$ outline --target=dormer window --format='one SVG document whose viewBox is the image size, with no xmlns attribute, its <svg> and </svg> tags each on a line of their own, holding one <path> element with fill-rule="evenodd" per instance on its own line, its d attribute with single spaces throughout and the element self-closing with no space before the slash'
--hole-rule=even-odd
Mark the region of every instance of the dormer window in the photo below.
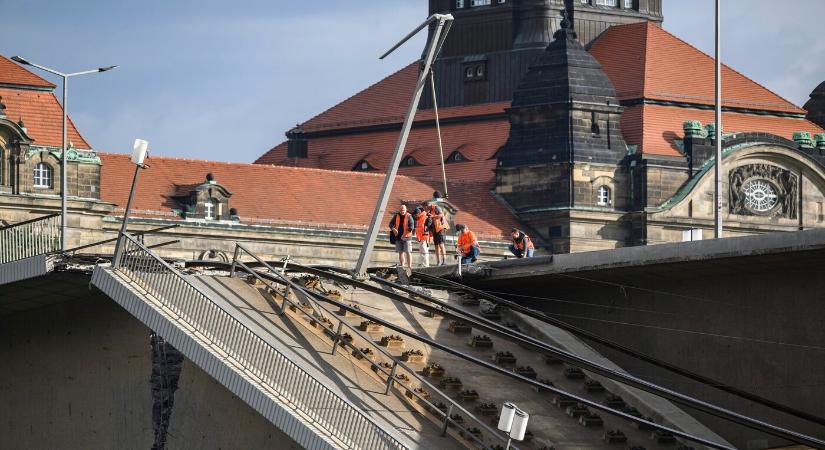
<svg viewBox="0 0 825 450">
<path fill-rule="evenodd" d="M 408 156 L 402 161 L 402 165 L 406 167 L 420 166 L 421 165 L 415 158 L 411 156 Z"/>
<path fill-rule="evenodd" d="M 465 70 L 465 80 L 473 79 L 475 75 L 475 72 L 472 66 L 468 66 Z"/>
<path fill-rule="evenodd" d="M 227 189 L 216 181 L 212 173 L 208 173 L 204 182 L 196 185 L 180 185 L 172 197 L 176 201 L 182 206 L 181 210 L 185 219 L 212 221 L 236 220 L 231 217 L 233 209 L 237 217 L 237 210 L 230 208 L 229 200 L 232 195 Z"/>
<path fill-rule="evenodd" d="M 456 9 L 460 9 L 464 8 L 464 4 L 465 6 L 464 0 L 456 0 L 455 3 L 455 7 Z"/>
<path fill-rule="evenodd" d="M 466 158 L 459 151 L 455 151 L 451 154 L 450 154 L 446 161 L 447 163 L 460 162 L 466 161 Z"/>
<path fill-rule="evenodd" d="M 482 81 L 486 79 L 486 61 L 477 61 L 472 63 L 465 63 L 464 68 L 464 81 Z"/>
<path fill-rule="evenodd" d="M 359 160 L 353 168 L 354 171 L 368 171 L 375 170 L 369 163 L 367 160 Z"/>
<path fill-rule="evenodd" d="M 204 203 L 204 218 L 207 220 L 215 220 L 216 218 L 215 210 L 217 202 L 212 198 L 208 198 Z"/>
</svg>

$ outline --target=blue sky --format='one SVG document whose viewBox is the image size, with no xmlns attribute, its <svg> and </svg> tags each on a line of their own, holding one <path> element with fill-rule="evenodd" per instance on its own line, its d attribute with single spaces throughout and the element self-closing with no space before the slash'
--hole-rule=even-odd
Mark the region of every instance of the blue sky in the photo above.
<svg viewBox="0 0 825 450">
<path fill-rule="evenodd" d="M 68 111 L 95 149 L 125 153 L 136 136 L 149 140 L 154 155 L 250 162 L 284 139 L 285 131 L 397 70 L 420 55 L 424 42 L 419 37 L 382 62 L 377 57 L 427 15 L 426 0 L 274 1 L 168 1 L 145 0 L 140 2 L 76 0 L 65 2 L 38 0 L 0 0 L 0 8 L 4 19 L 0 51 L 4 56 L 23 55 L 32 61 L 67 72 L 114 64 L 122 66 L 115 71 L 71 79 Z M 772 0 L 723 0 L 723 61 L 800 106 L 814 87 L 825 79 L 825 38 L 815 23 L 825 15 L 825 0 L 784 0 L 781 8 Z M 713 0 L 665 0 L 665 28 L 704 51 L 713 52 Z"/>
</svg>

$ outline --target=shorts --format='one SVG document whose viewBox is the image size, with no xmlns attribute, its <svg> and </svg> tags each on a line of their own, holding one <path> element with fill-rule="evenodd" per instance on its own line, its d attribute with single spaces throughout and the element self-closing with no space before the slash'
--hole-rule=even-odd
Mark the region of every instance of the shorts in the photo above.
<svg viewBox="0 0 825 450">
<path fill-rule="evenodd" d="M 412 251 L 411 240 L 407 239 L 397 239 L 395 242 L 396 253 L 411 253 Z"/>
<path fill-rule="evenodd" d="M 441 231 L 433 233 L 433 241 L 435 245 L 445 244 L 445 239 L 444 232 L 442 229 Z"/>
</svg>

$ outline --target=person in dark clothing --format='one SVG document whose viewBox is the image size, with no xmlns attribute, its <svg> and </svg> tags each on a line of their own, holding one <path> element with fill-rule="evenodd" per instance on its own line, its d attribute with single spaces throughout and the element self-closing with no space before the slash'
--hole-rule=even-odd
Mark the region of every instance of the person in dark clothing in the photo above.
<svg viewBox="0 0 825 450">
<path fill-rule="evenodd" d="M 534 256 L 534 246 L 528 235 L 516 228 L 511 228 L 511 235 L 513 243 L 509 245 L 510 251 L 518 258 L 530 258 Z"/>
<path fill-rule="evenodd" d="M 399 256 L 399 263 L 401 267 L 405 266 L 411 269 L 411 241 L 414 235 L 415 225 L 413 217 L 407 210 L 406 205 L 402 204 L 398 213 L 393 216 L 389 224 L 390 232 L 390 242 L 394 244 Z"/>
</svg>

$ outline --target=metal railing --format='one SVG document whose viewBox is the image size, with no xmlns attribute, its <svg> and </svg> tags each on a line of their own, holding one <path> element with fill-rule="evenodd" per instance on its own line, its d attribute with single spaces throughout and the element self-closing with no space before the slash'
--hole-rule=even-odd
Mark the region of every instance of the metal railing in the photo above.
<svg viewBox="0 0 825 450">
<path fill-rule="evenodd" d="M 0 264 L 6 263 L 53 252 L 60 250 L 60 214 L 52 214 L 0 228 Z"/>
<path fill-rule="evenodd" d="M 332 350 L 333 354 L 339 345 L 358 358 L 369 362 L 370 369 L 384 379 L 386 388 L 385 395 L 395 388 L 411 401 L 419 404 L 442 423 L 442 436 L 446 435 L 447 429 L 451 427 L 457 428 L 464 438 L 483 449 L 491 448 L 495 444 L 507 445 L 507 436 L 489 426 L 485 421 L 477 417 L 435 386 L 413 369 L 395 357 L 358 329 L 317 301 L 301 286 L 293 282 L 286 276 L 285 271 L 275 268 L 237 242 L 229 275 L 233 277 L 239 267 L 273 290 L 278 291 L 271 283 L 239 259 L 241 251 L 251 257 L 287 288 L 282 297 L 281 313 L 285 313 L 288 303 L 297 314 L 305 316 L 311 323 L 321 327 L 326 335 L 332 339 Z M 297 297 L 307 301 L 311 311 L 305 310 L 305 306 L 290 299 L 290 291 L 295 292 Z M 482 433 L 492 440 L 492 444 L 485 443 Z M 457 420 L 457 415 L 467 422 L 461 423 Z M 510 444 L 511 449 L 518 450 L 517 446 Z M 353 340 L 343 339 L 348 334 Z M 413 382 L 418 383 L 418 388 L 412 386 Z M 370 350 L 371 354 L 366 353 L 366 349 Z"/>
<path fill-rule="evenodd" d="M 402 449 L 407 448 L 372 419 L 294 363 L 250 329 L 213 301 L 182 274 L 127 233 L 121 236 L 121 257 L 113 266 L 117 271 L 154 297 L 180 320 L 197 331 L 198 336 L 230 357 L 276 394 L 307 420 L 330 435 L 339 447 L 357 449 Z"/>
</svg>

